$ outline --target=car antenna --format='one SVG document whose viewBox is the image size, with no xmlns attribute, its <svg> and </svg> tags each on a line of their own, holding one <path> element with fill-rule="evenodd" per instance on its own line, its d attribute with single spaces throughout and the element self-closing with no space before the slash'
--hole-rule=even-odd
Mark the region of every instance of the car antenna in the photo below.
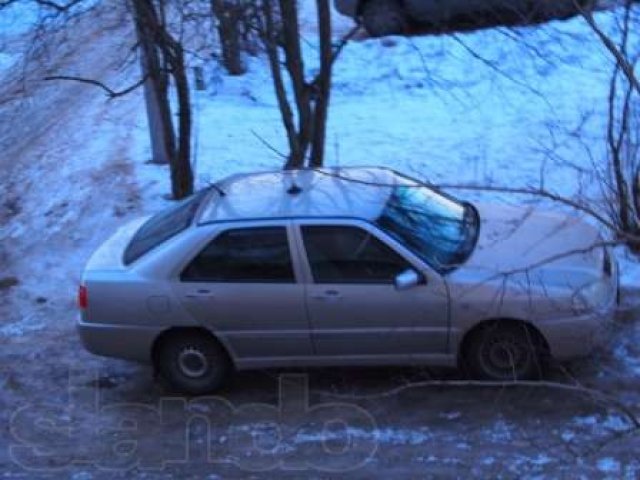
<svg viewBox="0 0 640 480">
<path fill-rule="evenodd" d="M 303 189 L 299 186 L 296 184 L 294 180 L 292 180 L 292 184 L 291 185 L 287 191 L 288 194 L 293 195 L 297 195 L 303 192 Z"/>
<path fill-rule="evenodd" d="M 297 195 L 300 193 L 302 193 L 302 189 L 297 185 L 294 183 L 293 182 L 287 191 L 287 193 L 290 195 Z"/>
<path fill-rule="evenodd" d="M 219 193 L 220 197 L 224 197 L 226 196 L 226 192 L 216 183 L 210 183 L 209 185 L 215 190 Z"/>
</svg>

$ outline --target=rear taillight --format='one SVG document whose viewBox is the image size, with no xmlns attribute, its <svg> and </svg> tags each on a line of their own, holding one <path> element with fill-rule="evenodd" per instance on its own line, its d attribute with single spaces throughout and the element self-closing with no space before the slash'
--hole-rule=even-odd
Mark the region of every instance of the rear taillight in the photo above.
<svg viewBox="0 0 640 480">
<path fill-rule="evenodd" d="M 78 307 L 83 310 L 87 309 L 88 305 L 88 294 L 86 286 L 82 285 L 80 285 L 78 291 Z"/>
</svg>

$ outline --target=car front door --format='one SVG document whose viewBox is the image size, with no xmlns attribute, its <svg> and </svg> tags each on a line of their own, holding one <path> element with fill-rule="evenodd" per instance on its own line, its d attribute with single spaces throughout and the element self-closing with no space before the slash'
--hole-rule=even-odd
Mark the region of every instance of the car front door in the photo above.
<svg viewBox="0 0 640 480">
<path fill-rule="evenodd" d="M 312 331 L 312 337 L 316 356 L 371 357 L 374 362 L 384 356 L 404 357 L 414 355 L 442 355 L 446 353 L 449 329 L 447 292 L 443 280 L 423 267 L 405 250 L 366 223 L 356 225 L 347 223 L 330 224 L 310 221 L 297 223 L 296 238 L 305 265 L 306 283 L 306 298 Z M 410 269 L 416 270 L 424 281 L 410 289 L 397 289 L 394 281 L 397 276 Z"/>
<path fill-rule="evenodd" d="M 235 226 L 224 229 L 214 236 L 181 271 L 179 286 L 183 304 L 202 323 L 210 327 L 232 351 L 234 356 L 241 366 L 258 366 L 265 361 L 269 364 L 292 357 L 305 357 L 312 354 L 312 349 L 304 296 L 304 286 L 297 281 L 296 269 L 292 259 L 288 224 L 271 224 L 267 226 L 253 227 Z"/>
</svg>

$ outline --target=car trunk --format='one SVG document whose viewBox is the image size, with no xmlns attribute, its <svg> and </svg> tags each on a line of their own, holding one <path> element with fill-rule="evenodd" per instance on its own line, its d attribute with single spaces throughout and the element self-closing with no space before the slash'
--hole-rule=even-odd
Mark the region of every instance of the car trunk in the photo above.
<svg viewBox="0 0 640 480">
<path fill-rule="evenodd" d="M 107 270 L 121 270 L 126 268 L 123 261 L 123 255 L 126 248 L 133 237 L 139 229 L 151 216 L 144 216 L 134 220 L 121 227 L 96 250 L 90 258 L 85 268 L 86 271 Z"/>
</svg>

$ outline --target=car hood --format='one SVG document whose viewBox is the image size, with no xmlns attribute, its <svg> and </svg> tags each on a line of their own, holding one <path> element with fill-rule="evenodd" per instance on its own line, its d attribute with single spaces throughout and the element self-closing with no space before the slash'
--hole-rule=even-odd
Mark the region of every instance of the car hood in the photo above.
<svg viewBox="0 0 640 480">
<path fill-rule="evenodd" d="M 453 273 L 455 277 L 467 276 L 482 277 L 510 274 L 519 276 L 532 274 L 551 278 L 555 281 L 573 284 L 584 283 L 601 275 L 604 251 L 599 245 L 603 240 L 596 227 L 574 216 L 532 208 L 521 208 L 498 204 L 477 204 L 477 208 L 480 216 L 481 224 L 477 246 L 468 261 Z"/>
</svg>

